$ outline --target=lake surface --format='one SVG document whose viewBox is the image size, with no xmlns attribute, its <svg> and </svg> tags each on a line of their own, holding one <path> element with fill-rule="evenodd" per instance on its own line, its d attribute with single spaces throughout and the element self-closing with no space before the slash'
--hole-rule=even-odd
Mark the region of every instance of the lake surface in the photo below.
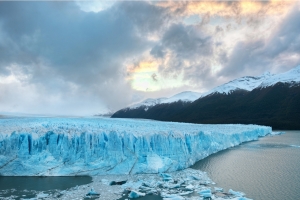
<svg viewBox="0 0 300 200">
<path fill-rule="evenodd" d="M 256 200 L 276 200 L 289 199 L 291 200 L 300 199 L 300 131 L 285 131 L 285 134 L 276 136 L 269 136 L 261 138 L 257 141 L 245 143 L 239 146 L 216 153 L 196 163 L 192 168 L 201 170 L 207 172 L 209 177 L 219 186 L 224 188 L 227 192 L 230 189 L 242 191 L 246 193 L 246 197 L 255 199 Z"/>
<path fill-rule="evenodd" d="M 27 198 L 33 198 L 37 196 L 35 195 L 41 191 L 46 191 L 50 193 L 56 192 L 56 190 L 65 190 L 75 186 L 80 185 L 87 184 L 92 182 L 92 177 L 86 176 L 76 177 L 8 177 L 0 176 L 0 197 L 7 197 L 14 196 L 14 199 Z"/>
</svg>

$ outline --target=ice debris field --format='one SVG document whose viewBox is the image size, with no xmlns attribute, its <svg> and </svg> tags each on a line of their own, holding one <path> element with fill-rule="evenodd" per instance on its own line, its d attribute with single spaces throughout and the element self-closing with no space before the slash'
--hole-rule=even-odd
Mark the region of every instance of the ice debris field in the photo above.
<svg viewBox="0 0 300 200">
<path fill-rule="evenodd" d="M 256 140 L 260 137 L 272 133 L 271 127 L 254 125 L 210 125 L 164 122 L 145 120 L 99 118 L 45 118 L 24 117 L 22 118 L 9 118 L 0 120 L 0 175 L 5 176 L 64 176 L 87 175 L 127 174 L 156 173 L 170 172 L 185 169 L 192 165 L 197 161 L 204 158 L 213 153 L 239 144 L 246 141 Z"/>
<path fill-rule="evenodd" d="M 197 200 L 208 199 L 210 198 L 214 200 L 252 200 L 245 197 L 244 192 L 235 191 L 229 188 L 228 192 L 219 187 L 216 187 L 215 183 L 211 181 L 205 172 L 188 168 L 184 170 L 167 173 L 153 174 L 113 175 L 107 175 L 93 176 L 93 182 L 85 185 L 81 185 L 64 190 L 54 189 L 56 190 L 40 191 L 34 191 L 34 190 L 23 192 L 25 195 L 20 196 L 15 194 L 8 196 L 9 190 L 0 191 L 0 200 L 7 200 L 21 199 L 39 200 L 41 199 L 46 200 L 85 200 L 90 199 L 113 200 L 128 200 L 148 196 L 148 199 L 163 200 Z"/>
</svg>

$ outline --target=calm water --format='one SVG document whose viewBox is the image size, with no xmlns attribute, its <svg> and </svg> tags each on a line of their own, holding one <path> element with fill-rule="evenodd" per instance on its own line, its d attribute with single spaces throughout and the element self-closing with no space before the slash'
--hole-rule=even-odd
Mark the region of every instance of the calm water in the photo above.
<svg viewBox="0 0 300 200">
<path fill-rule="evenodd" d="M 0 176 L 0 197 L 8 197 L 12 195 L 16 197 L 13 199 L 27 198 L 31 198 L 36 197 L 36 193 L 42 191 L 46 191 L 51 194 L 57 190 L 65 190 L 75 186 L 80 185 L 87 184 L 92 182 L 92 178 L 88 176 L 76 177 L 19 177 L 6 177 Z"/>
<path fill-rule="evenodd" d="M 216 153 L 196 163 L 192 168 L 206 171 L 211 179 L 219 186 L 227 190 L 231 188 L 237 190 L 245 192 L 247 197 L 257 200 L 295 200 L 300 199 L 300 131 L 285 131 L 287 133 L 279 136 L 259 138 L 261 140 L 242 144 L 239 146 Z"/>
</svg>

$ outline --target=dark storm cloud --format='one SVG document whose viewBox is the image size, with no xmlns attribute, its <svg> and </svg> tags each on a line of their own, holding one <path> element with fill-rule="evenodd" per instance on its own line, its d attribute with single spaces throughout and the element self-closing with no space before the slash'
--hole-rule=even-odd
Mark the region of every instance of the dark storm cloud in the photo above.
<svg viewBox="0 0 300 200">
<path fill-rule="evenodd" d="M 150 53 L 151 55 L 157 58 L 163 58 L 165 56 L 166 52 L 165 53 L 164 49 L 162 45 L 156 45 L 151 49 Z"/>
<path fill-rule="evenodd" d="M 125 80 L 124 61 L 131 56 L 139 54 L 149 48 L 150 41 L 140 36 L 158 31 L 168 18 L 166 11 L 144 2 L 118 2 L 109 9 L 97 13 L 81 11 L 75 3 L 71 2 L 0 2 L 0 75 L 12 73 L 10 67 L 13 63 L 21 67 L 15 69 L 14 74 L 18 70 L 27 77 L 26 82 L 48 90 L 49 94 L 58 92 L 63 99 L 66 90 L 70 89 L 70 85 L 75 88 L 78 94 L 87 94 L 91 97 L 103 101 L 113 109 L 122 107 L 130 101 L 131 87 Z"/>
<path fill-rule="evenodd" d="M 86 81 L 87 76 L 97 73 L 101 76 L 113 75 L 114 65 L 110 59 L 114 59 L 118 56 L 124 57 L 142 50 L 145 45 L 141 40 L 133 31 L 134 24 L 124 16 L 116 16 L 108 11 L 97 14 L 80 12 L 79 8 L 70 3 L 64 4 L 57 10 L 58 5 L 49 4 L 37 2 L 30 3 L 26 2 L 18 3 L 14 6 L 10 6 L 12 10 L 7 9 L 5 5 L 0 7 L 8 10 L 4 15 L 3 26 L 12 41 L 18 46 L 10 54 L 11 61 L 25 63 L 35 62 L 42 57 L 65 76 L 77 82 L 82 78 Z M 16 56 L 15 51 L 19 54 L 24 54 L 24 56 Z M 9 49 L 6 45 L 3 51 Z"/>
<path fill-rule="evenodd" d="M 164 26 L 166 21 L 172 20 L 174 19 L 171 19 L 175 16 L 171 16 L 167 9 L 153 5 L 148 4 L 141 1 L 133 2 L 128 1 L 130 2 L 123 2 L 120 6 L 121 9 L 118 9 L 119 12 L 123 12 L 126 16 L 128 18 L 135 24 L 137 30 L 142 32 L 144 34 L 151 33 L 155 32 L 159 30 Z"/>
<path fill-rule="evenodd" d="M 213 53 L 211 37 L 207 35 L 200 30 L 198 30 L 196 26 L 179 24 L 172 24 L 165 32 L 162 37 L 159 44 L 153 47 L 150 54 L 157 58 L 161 58 L 165 56 L 167 51 L 172 52 L 173 59 L 168 67 L 180 70 L 179 68 L 183 67 L 182 63 L 184 60 L 188 60 L 192 61 L 196 58 L 198 59 L 204 56 L 209 56 Z"/>
<path fill-rule="evenodd" d="M 296 6 L 290 13 L 277 27 L 274 33 L 268 38 L 259 37 L 249 39 L 245 41 L 241 41 L 235 44 L 233 51 L 230 55 L 222 56 L 220 62 L 225 64 L 219 75 L 229 77 L 235 77 L 239 75 L 252 74 L 256 75 L 267 70 L 281 71 L 285 71 L 300 64 L 300 11 Z M 296 58 L 291 59 L 292 54 Z"/>
<path fill-rule="evenodd" d="M 212 54 L 211 43 L 211 37 L 209 36 L 204 35 L 201 31 L 196 29 L 196 27 L 192 26 L 186 26 L 182 24 L 173 24 L 165 33 L 162 39 L 162 43 L 164 47 L 170 49 L 175 52 L 178 56 L 190 57 L 196 55 L 200 56 L 201 55 L 210 55 Z"/>
</svg>

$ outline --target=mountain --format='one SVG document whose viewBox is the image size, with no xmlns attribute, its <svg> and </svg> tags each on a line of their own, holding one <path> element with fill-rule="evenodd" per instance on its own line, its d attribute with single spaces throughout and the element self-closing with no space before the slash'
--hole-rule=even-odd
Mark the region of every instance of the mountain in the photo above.
<svg viewBox="0 0 300 200">
<path fill-rule="evenodd" d="M 268 125 L 276 129 L 300 129 L 300 70 L 300 66 L 281 74 L 273 75 L 268 72 L 260 76 L 256 77 L 246 76 L 229 82 L 215 88 L 206 93 L 200 94 L 198 99 L 193 101 L 186 101 L 180 100 L 169 103 L 158 103 L 150 106 L 142 103 L 136 107 L 130 107 L 120 110 L 112 115 L 112 117 L 131 118 L 143 118 L 168 121 L 217 124 L 232 123 L 257 124 Z"/>
<path fill-rule="evenodd" d="M 141 107 L 150 107 L 159 104 L 167 103 L 171 103 L 179 101 L 188 102 L 192 102 L 201 97 L 202 95 L 201 93 L 189 91 L 185 91 L 177 94 L 171 97 L 167 98 L 161 98 L 155 99 L 149 98 L 139 103 L 129 106 L 128 108 L 133 109 L 135 109 Z"/>
</svg>

